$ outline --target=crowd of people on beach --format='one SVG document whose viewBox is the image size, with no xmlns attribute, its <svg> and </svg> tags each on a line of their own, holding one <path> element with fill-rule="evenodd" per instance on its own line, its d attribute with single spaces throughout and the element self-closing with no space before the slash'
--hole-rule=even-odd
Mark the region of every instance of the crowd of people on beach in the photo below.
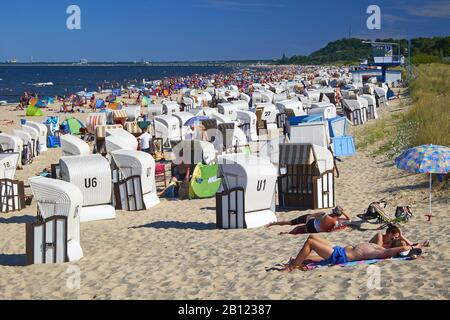
<svg viewBox="0 0 450 320">
<path fill-rule="evenodd" d="M 124 98 L 131 100 L 136 104 L 140 104 L 145 97 L 150 99 L 165 98 L 169 98 L 185 89 L 190 89 L 203 90 L 209 87 L 221 88 L 231 86 L 235 86 L 240 91 L 251 95 L 255 89 L 253 84 L 259 84 L 261 85 L 292 80 L 300 73 L 306 73 L 308 80 L 314 80 L 314 78 L 319 76 L 317 69 L 312 67 L 288 66 L 278 66 L 276 67 L 258 67 L 233 70 L 227 73 L 224 72 L 206 75 L 196 74 L 188 76 L 168 77 L 162 79 L 145 82 L 144 86 L 138 87 L 135 85 L 122 85 L 115 82 L 115 87 L 121 87 Z M 88 96 L 81 96 L 76 93 L 68 95 L 63 95 L 55 97 L 61 104 L 59 111 L 63 113 L 73 113 L 79 111 L 79 108 L 87 107 L 94 111 L 96 107 L 96 95 L 92 93 Z M 31 98 L 39 98 L 38 93 L 33 93 L 25 92 L 23 96 L 19 99 L 17 110 L 24 110 L 29 104 Z M 100 94 L 106 87 L 100 85 L 96 94 Z M 122 104 L 126 102 L 122 98 Z M 87 87 L 85 90 L 87 94 Z"/>
<path fill-rule="evenodd" d="M 338 206 L 329 213 L 321 212 L 304 215 L 289 221 L 284 221 L 268 224 L 267 228 L 278 226 L 296 226 L 292 231 L 279 233 L 293 235 L 310 234 L 296 258 L 291 258 L 281 271 L 289 272 L 296 269 L 307 270 L 306 263 L 317 262 L 330 265 L 343 264 L 353 261 L 373 259 L 382 259 L 407 255 L 420 256 L 422 244 L 415 244 L 404 237 L 400 228 L 390 224 L 385 234 L 379 233 L 369 241 L 355 246 L 336 246 L 317 234 L 333 232 L 352 226 L 352 220 L 342 207 Z M 315 68 L 295 67 L 291 66 L 273 68 L 235 70 L 234 72 L 208 75 L 196 75 L 166 78 L 144 83 L 145 87 L 137 88 L 132 86 L 122 90 L 123 97 L 131 100 L 140 105 L 144 97 L 151 99 L 163 97 L 167 98 L 179 93 L 184 89 L 205 89 L 209 87 L 223 88 L 231 85 L 237 87 L 239 91 L 252 94 L 254 84 L 265 84 L 293 80 L 295 76 L 301 73 L 308 74 L 308 80 L 312 80 L 316 77 L 320 76 Z M 58 112 L 65 113 L 73 113 L 85 108 L 96 110 L 97 99 L 95 94 L 83 96 L 73 94 L 69 96 L 59 96 L 58 101 L 62 103 Z M 156 148 L 155 139 L 145 128 L 138 140 L 139 140 L 141 150 L 154 155 Z M 172 178 L 171 183 L 185 181 L 189 176 L 189 166 L 181 165 L 172 167 Z M 31 98 L 39 99 L 38 94 L 25 92 L 19 102 L 18 109 L 23 110 L 29 105 Z M 336 92 L 336 99 L 340 99 L 339 91 Z M 123 98 L 120 103 L 126 104 Z"/>
<path fill-rule="evenodd" d="M 301 67 L 277 67 L 275 68 L 249 69 L 238 70 L 228 73 L 222 73 L 207 75 L 202 75 L 196 74 L 189 76 L 164 78 L 163 80 L 149 81 L 149 94 L 157 96 L 169 96 L 177 93 L 182 89 L 204 89 L 210 86 L 219 87 L 226 87 L 234 84 L 241 92 L 252 92 L 252 84 L 257 83 L 264 84 L 278 82 L 284 80 L 291 80 L 302 70 Z"/>
</svg>

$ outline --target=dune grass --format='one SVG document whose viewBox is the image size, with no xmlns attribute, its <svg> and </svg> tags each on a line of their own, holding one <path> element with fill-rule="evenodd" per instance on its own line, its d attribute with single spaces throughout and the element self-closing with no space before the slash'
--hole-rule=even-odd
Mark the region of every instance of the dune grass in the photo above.
<svg viewBox="0 0 450 320">
<path fill-rule="evenodd" d="M 358 147 L 363 148 L 377 144 L 377 152 L 397 153 L 405 150 L 408 148 L 426 144 L 430 144 L 450 146 L 450 66 L 443 64 L 432 64 L 428 65 L 422 65 L 417 68 L 417 77 L 412 83 L 410 87 L 410 95 L 413 103 L 408 107 L 406 112 L 390 114 L 379 120 L 368 125 L 357 133 Z"/>
<path fill-rule="evenodd" d="M 409 90 L 412 102 L 405 112 L 389 114 L 375 122 L 369 124 L 355 133 L 358 148 L 365 149 L 371 146 L 374 154 L 384 154 L 393 159 L 409 148 L 427 144 L 450 146 L 450 65 L 444 64 L 420 65 L 416 70 L 417 78 L 412 82 Z M 450 180 L 448 174 L 443 188 L 449 188 Z M 406 107 L 401 101 L 401 108 Z"/>
<path fill-rule="evenodd" d="M 438 64 L 431 64 L 418 67 L 418 77 L 411 85 L 411 97 L 413 102 L 412 106 L 404 116 L 404 121 L 411 122 L 415 124 L 417 128 L 413 134 L 410 143 L 414 145 L 430 144 L 450 146 L 450 65 Z"/>
</svg>

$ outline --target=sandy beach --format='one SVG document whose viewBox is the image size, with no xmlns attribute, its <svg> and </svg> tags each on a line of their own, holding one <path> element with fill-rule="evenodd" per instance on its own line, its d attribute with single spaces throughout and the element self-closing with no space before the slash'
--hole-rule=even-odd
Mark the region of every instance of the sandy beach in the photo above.
<svg viewBox="0 0 450 320">
<path fill-rule="evenodd" d="M 429 223 L 424 216 L 428 211 L 428 179 L 426 175 L 413 175 L 397 169 L 393 161 L 382 156 L 374 156 L 368 151 L 359 150 L 356 156 L 338 163 L 340 178 L 336 179 L 336 200 L 356 221 L 372 201 L 383 199 L 388 200 L 388 211 L 392 216 L 397 205 L 412 205 L 415 215 L 409 223 L 403 224 L 405 236 L 415 242 L 431 241 L 431 247 L 425 249 L 424 259 L 412 261 L 387 261 L 376 264 L 381 276 L 381 288 L 371 288 L 369 278 L 374 269 L 367 266 L 325 268 L 307 272 L 296 271 L 289 274 L 265 270 L 296 255 L 308 235 L 295 236 L 277 235 L 282 231 L 290 231 L 289 227 L 249 230 L 217 230 L 215 223 L 215 200 L 165 201 L 150 210 L 139 212 L 118 212 L 116 220 L 85 223 L 81 224 L 81 243 L 85 257 L 74 264 L 25 266 L 25 224 L 34 220 L 36 213 L 36 202 L 20 212 L 0 215 L 0 299 L 202 299 L 448 299 L 450 283 L 448 275 L 450 267 L 450 219 L 448 215 L 449 199 L 437 193 L 433 200 L 434 219 Z M 62 152 L 58 148 L 44 153 L 31 164 L 16 172 L 16 178 L 25 181 L 58 160 Z M 370 240 L 376 231 L 361 231 L 348 229 L 323 236 L 338 245 L 356 244 Z M 2 107 L 2 120 L 15 122 L 8 125 L 1 124 L 1 131 L 8 132 L 20 126 L 20 117 L 25 112 L 7 111 L 13 107 Z M 312 211 L 277 212 L 278 220 L 287 220 Z M 392 101 L 388 110 L 395 109 L 399 101 Z M 83 121 L 87 114 L 74 114 Z M 368 224 L 363 227 L 375 229 L 378 225 Z M 46 117 L 53 112 L 44 111 Z M 33 120 L 41 121 L 44 117 Z"/>
</svg>

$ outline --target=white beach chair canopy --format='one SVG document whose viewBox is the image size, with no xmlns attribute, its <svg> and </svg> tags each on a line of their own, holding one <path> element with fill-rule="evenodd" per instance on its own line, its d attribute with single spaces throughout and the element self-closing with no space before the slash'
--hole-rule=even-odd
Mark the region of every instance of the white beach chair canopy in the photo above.
<svg viewBox="0 0 450 320">
<path fill-rule="evenodd" d="M 159 116 L 163 114 L 163 108 L 162 104 L 150 104 L 148 107 L 148 115 L 150 119 L 152 119 L 156 116 Z"/>
<path fill-rule="evenodd" d="M 71 156 L 86 155 L 90 154 L 90 148 L 88 144 L 84 141 L 81 139 L 75 136 L 68 134 L 60 137 L 61 142 L 62 156 Z"/>
<path fill-rule="evenodd" d="M 138 150 L 138 142 L 135 136 L 123 129 L 107 129 L 106 132 L 106 140 L 105 138 L 106 145 L 106 149 L 107 153 L 111 153 L 111 152 L 123 149 L 128 150 Z"/>
<path fill-rule="evenodd" d="M 219 104 L 218 105 L 218 112 L 223 115 L 230 119 L 230 120 L 234 121 L 237 119 L 236 115 L 236 111 L 239 110 L 239 105 L 231 103 L 221 103 Z"/>
<path fill-rule="evenodd" d="M 27 126 L 29 126 L 37 130 L 38 131 L 39 139 L 41 144 L 46 144 L 47 140 L 48 133 L 48 129 L 46 125 L 45 124 L 32 121 L 27 121 Z"/>
<path fill-rule="evenodd" d="M 277 221 L 275 214 L 275 191 L 277 176 L 277 170 L 268 160 L 251 155 L 237 154 L 218 156 L 218 161 L 223 178 L 223 182 L 225 190 L 230 190 L 234 188 L 243 188 L 245 192 L 245 201 L 246 223 L 248 228 L 260 227 L 269 222 Z"/>
<path fill-rule="evenodd" d="M 0 179 L 6 179 L 13 180 L 20 158 L 20 153 L 1 153 L 0 156 Z"/>
<path fill-rule="evenodd" d="M 157 138 L 162 138 L 165 142 L 173 140 L 181 140 L 180 122 L 178 118 L 172 115 L 162 115 L 154 118 L 155 126 L 155 134 Z"/>
<path fill-rule="evenodd" d="M 63 216 L 67 217 L 67 254 L 70 261 L 77 261 L 83 257 L 83 252 L 80 243 L 80 214 L 82 209 L 83 197 L 82 193 L 79 188 L 72 184 L 64 181 L 51 179 L 42 177 L 34 177 L 29 179 L 29 183 L 37 202 L 40 213 L 45 220 L 54 216 Z"/>
<path fill-rule="evenodd" d="M 155 161 L 151 155 L 147 153 L 139 151 L 119 150 L 111 153 L 112 158 L 114 162 L 124 177 L 127 178 L 134 176 L 141 176 L 142 190 L 145 195 L 146 194 L 152 192 L 156 192 L 155 175 Z"/>
<path fill-rule="evenodd" d="M 173 151 L 173 159 L 174 163 L 179 164 L 183 163 L 186 164 L 192 164 L 194 165 L 203 162 L 207 164 L 211 164 L 212 162 L 216 161 L 216 156 L 217 152 L 213 144 L 208 142 L 197 140 L 187 141 L 189 140 L 184 140 L 177 144 Z"/>
<path fill-rule="evenodd" d="M 249 102 L 245 100 L 234 100 L 230 102 L 230 103 L 236 106 L 237 106 L 238 110 L 246 111 L 249 110 Z"/>
<path fill-rule="evenodd" d="M 112 203 L 111 202 L 112 186 L 112 176 L 109 162 L 102 156 L 98 154 L 93 155 L 75 156 L 60 158 L 60 169 L 61 179 L 77 186 L 81 191 L 83 195 L 83 206 L 94 206 Z"/>
<path fill-rule="evenodd" d="M 244 130 L 249 140 L 253 141 L 257 141 L 258 140 L 257 129 L 257 118 L 256 114 L 250 111 L 243 111 L 239 110 L 236 112 L 237 120 L 241 125 L 246 125 L 250 127 Z"/>
<path fill-rule="evenodd" d="M 21 138 L 17 136 L 4 133 L 0 133 L 0 145 L 3 151 L 10 150 L 14 152 L 21 152 L 23 148 L 23 142 Z"/>
<path fill-rule="evenodd" d="M 313 103 L 311 104 L 311 108 L 308 112 L 308 115 L 320 115 L 325 119 L 331 119 L 337 117 L 337 112 L 336 107 L 334 104 L 327 102 L 323 102 L 319 103 Z"/>
<path fill-rule="evenodd" d="M 23 130 L 14 129 L 13 131 L 13 135 L 16 136 L 21 139 L 24 146 L 30 144 L 32 144 L 32 139 L 31 135 L 27 132 Z"/>
<path fill-rule="evenodd" d="M 175 101 L 163 101 L 163 113 L 168 115 L 172 115 L 173 113 L 180 112 L 181 108 L 181 106 Z"/>
<path fill-rule="evenodd" d="M 286 113 L 286 109 L 290 109 L 294 111 L 295 116 L 299 116 L 306 115 L 306 113 L 303 108 L 303 105 L 301 101 L 297 99 L 291 99 L 289 100 L 284 100 L 277 102 L 276 106 L 280 112 L 284 113 L 285 111 Z"/>
<path fill-rule="evenodd" d="M 126 112 L 128 119 L 128 121 L 136 121 L 141 115 L 141 106 L 139 105 L 130 105 L 122 109 Z"/>
<path fill-rule="evenodd" d="M 32 139 L 37 141 L 39 139 L 40 135 L 38 130 L 33 127 L 32 127 L 28 125 L 22 125 L 22 130 L 30 134 L 30 135 Z"/>
<path fill-rule="evenodd" d="M 296 126 L 292 126 L 290 129 L 290 137 L 289 141 L 292 143 L 309 143 L 317 145 L 326 148 L 330 148 L 331 140 L 329 130 L 329 125 L 327 121 L 323 121 L 321 122 L 303 123 Z"/>
</svg>

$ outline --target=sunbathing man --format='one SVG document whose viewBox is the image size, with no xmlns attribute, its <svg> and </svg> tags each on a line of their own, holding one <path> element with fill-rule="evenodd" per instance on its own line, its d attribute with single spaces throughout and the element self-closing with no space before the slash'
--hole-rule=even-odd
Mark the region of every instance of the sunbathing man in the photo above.
<svg viewBox="0 0 450 320">
<path fill-rule="evenodd" d="M 342 264 L 354 261 L 359 261 L 375 259 L 382 259 L 391 258 L 405 252 L 422 248 L 421 244 L 413 245 L 407 245 L 401 241 L 393 241 L 390 248 L 385 248 L 379 245 L 372 243 L 364 243 L 354 246 L 341 247 L 335 246 L 327 240 L 317 235 L 311 235 L 307 240 L 295 259 L 291 259 L 282 272 L 290 272 L 296 269 L 307 270 L 307 266 L 303 263 L 308 260 L 310 262 L 320 262 L 321 264 L 332 265 Z M 314 251 L 318 255 L 312 255 Z"/>
<path fill-rule="evenodd" d="M 332 210 L 331 214 L 327 214 L 323 212 L 305 215 L 297 218 L 291 221 L 284 221 L 271 223 L 265 226 L 268 228 L 278 225 L 292 225 L 290 226 L 299 225 L 290 232 L 284 232 L 279 234 L 290 234 L 294 235 L 301 234 L 314 233 L 331 232 L 337 229 L 342 226 L 345 222 L 350 221 L 350 217 L 345 213 L 342 207 L 338 206 Z M 345 218 L 341 218 L 342 215 Z"/>
<path fill-rule="evenodd" d="M 377 233 L 370 241 L 370 243 L 372 243 L 376 244 L 385 248 L 389 248 L 391 245 L 392 241 L 399 240 L 404 241 L 407 245 L 411 245 L 414 244 L 403 236 L 400 228 L 394 225 L 389 225 L 384 235 L 380 232 Z"/>
</svg>

